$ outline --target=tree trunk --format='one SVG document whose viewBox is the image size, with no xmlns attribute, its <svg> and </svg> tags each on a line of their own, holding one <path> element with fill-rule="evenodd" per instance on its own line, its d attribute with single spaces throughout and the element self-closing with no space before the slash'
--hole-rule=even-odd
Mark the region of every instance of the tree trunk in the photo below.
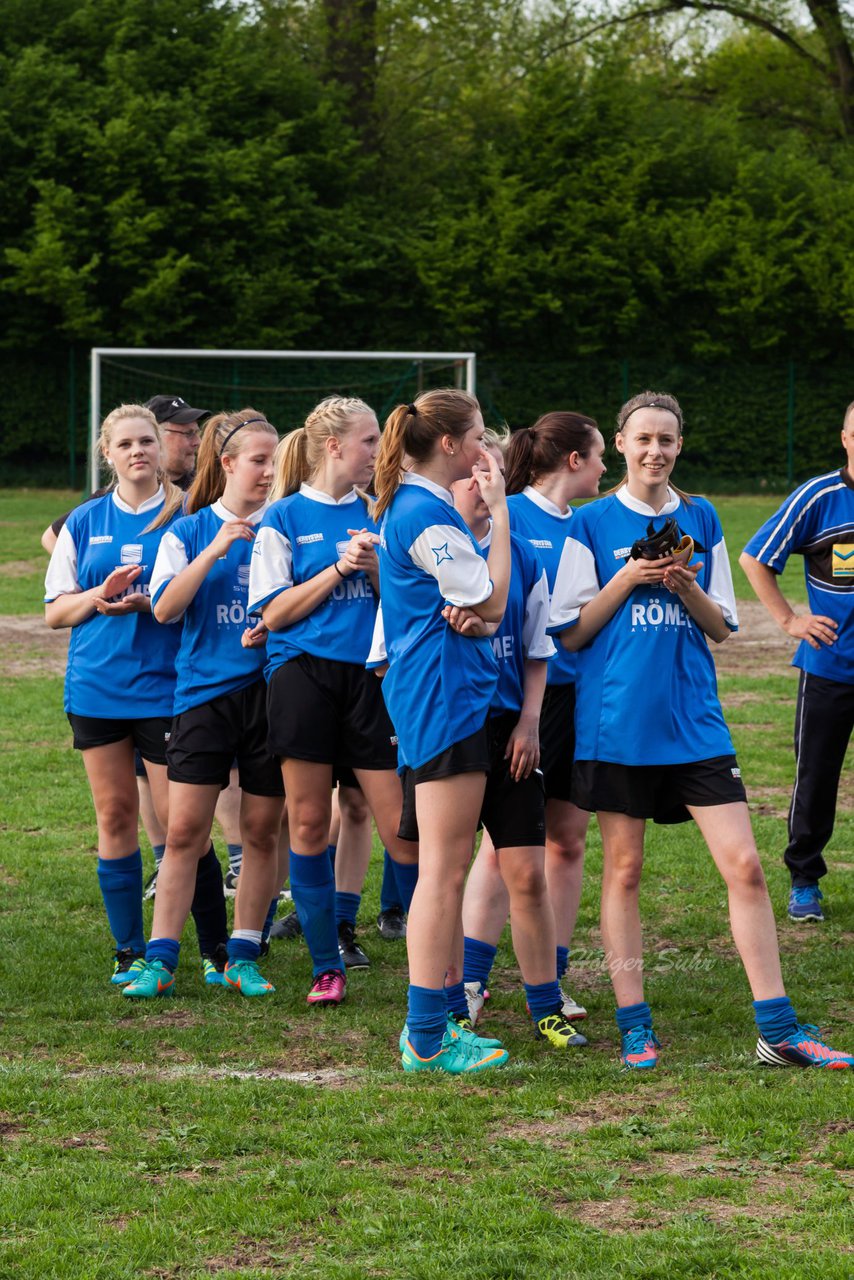
<svg viewBox="0 0 854 1280">
<path fill-rule="evenodd" d="M 351 121 L 366 143 L 370 144 L 374 136 L 374 103 L 377 69 L 377 49 L 376 20 L 378 0 L 322 0 L 327 30 L 327 63 L 330 76 L 337 80 L 345 92 Z"/>
<path fill-rule="evenodd" d="M 824 43 L 837 89 L 844 131 L 849 137 L 854 131 L 854 57 L 843 23 L 838 0 L 805 0 L 816 28 Z"/>
</svg>

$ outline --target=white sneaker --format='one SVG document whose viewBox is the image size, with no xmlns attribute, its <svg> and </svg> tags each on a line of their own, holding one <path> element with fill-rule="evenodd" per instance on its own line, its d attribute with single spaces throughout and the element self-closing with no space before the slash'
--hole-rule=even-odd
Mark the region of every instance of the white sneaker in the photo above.
<svg viewBox="0 0 854 1280">
<path fill-rule="evenodd" d="M 583 1020 L 587 1015 L 587 1010 L 575 1001 L 573 997 L 561 986 L 560 990 L 562 1001 L 562 1007 L 561 1011 L 565 1019 L 570 1022 Z"/>
<path fill-rule="evenodd" d="M 482 984 L 478 981 L 465 983 L 465 994 L 469 1012 L 469 1017 L 473 1027 L 476 1026 L 484 1005 L 484 998 Z"/>
</svg>

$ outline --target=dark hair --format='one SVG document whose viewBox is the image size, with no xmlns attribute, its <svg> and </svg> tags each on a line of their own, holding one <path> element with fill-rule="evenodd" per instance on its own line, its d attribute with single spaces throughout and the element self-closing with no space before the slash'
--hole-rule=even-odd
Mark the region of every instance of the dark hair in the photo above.
<svg viewBox="0 0 854 1280">
<path fill-rule="evenodd" d="M 463 437 L 473 424 L 474 415 L 481 410 L 478 400 L 467 392 L 454 389 L 437 389 L 421 393 L 413 403 L 397 405 L 386 420 L 376 464 L 374 478 L 375 493 L 374 518 L 378 519 L 389 506 L 400 483 L 404 457 L 416 462 L 425 462 L 442 436 L 448 435 L 456 439 Z"/>
<path fill-rule="evenodd" d="M 640 393 L 628 400 L 618 412 L 616 434 L 623 432 L 631 416 L 637 411 L 644 408 L 650 408 L 669 412 L 676 418 L 679 437 L 683 435 L 683 417 L 681 408 L 676 398 L 666 393 L 659 393 L 647 390 Z M 671 483 L 669 487 L 687 504 L 691 504 L 691 497 Z M 627 483 L 627 475 L 624 475 L 617 485 L 607 493 L 614 493 Z"/>
<path fill-rule="evenodd" d="M 513 432 L 507 451 L 505 481 L 507 494 L 517 493 L 536 480 L 557 470 L 574 451 L 582 457 L 586 459 L 594 443 L 594 434 L 599 430 L 597 422 L 586 415 L 569 411 L 554 411 L 542 415 L 531 427 Z"/>
</svg>

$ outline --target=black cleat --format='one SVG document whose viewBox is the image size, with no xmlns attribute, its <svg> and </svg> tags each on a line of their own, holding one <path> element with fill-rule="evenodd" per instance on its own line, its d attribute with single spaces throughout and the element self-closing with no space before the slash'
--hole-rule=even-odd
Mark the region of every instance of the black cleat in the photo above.
<svg viewBox="0 0 854 1280">
<path fill-rule="evenodd" d="M 370 959 L 356 941 L 354 926 L 345 920 L 338 925 L 338 931 L 339 951 L 341 958 L 347 969 L 366 968 L 370 966 Z"/>
<path fill-rule="evenodd" d="M 269 932 L 269 939 L 285 939 L 290 940 L 302 936 L 302 928 L 297 913 L 294 911 L 274 922 Z"/>
<path fill-rule="evenodd" d="M 379 913 L 377 917 L 377 927 L 383 939 L 387 941 L 393 941 L 405 939 L 407 930 L 406 919 L 406 914 L 401 907 L 395 906 Z"/>
</svg>

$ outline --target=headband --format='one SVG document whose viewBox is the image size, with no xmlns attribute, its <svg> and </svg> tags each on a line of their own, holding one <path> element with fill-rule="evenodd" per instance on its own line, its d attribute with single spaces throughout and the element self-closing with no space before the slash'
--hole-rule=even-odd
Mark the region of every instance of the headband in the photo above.
<svg viewBox="0 0 854 1280">
<path fill-rule="evenodd" d="M 622 431 L 626 423 L 633 413 L 641 409 L 650 408 L 660 409 L 669 412 L 676 418 L 681 431 L 682 425 L 682 421 L 681 414 L 671 406 L 664 404 L 659 401 L 653 401 L 653 402 L 636 405 L 626 416 L 618 430 Z"/>
<path fill-rule="evenodd" d="M 230 439 L 242 428 L 253 424 L 262 422 L 267 423 L 266 419 L 262 417 L 251 418 L 240 422 L 227 434 L 220 447 L 218 456 L 221 458 L 225 448 Z"/>
</svg>

